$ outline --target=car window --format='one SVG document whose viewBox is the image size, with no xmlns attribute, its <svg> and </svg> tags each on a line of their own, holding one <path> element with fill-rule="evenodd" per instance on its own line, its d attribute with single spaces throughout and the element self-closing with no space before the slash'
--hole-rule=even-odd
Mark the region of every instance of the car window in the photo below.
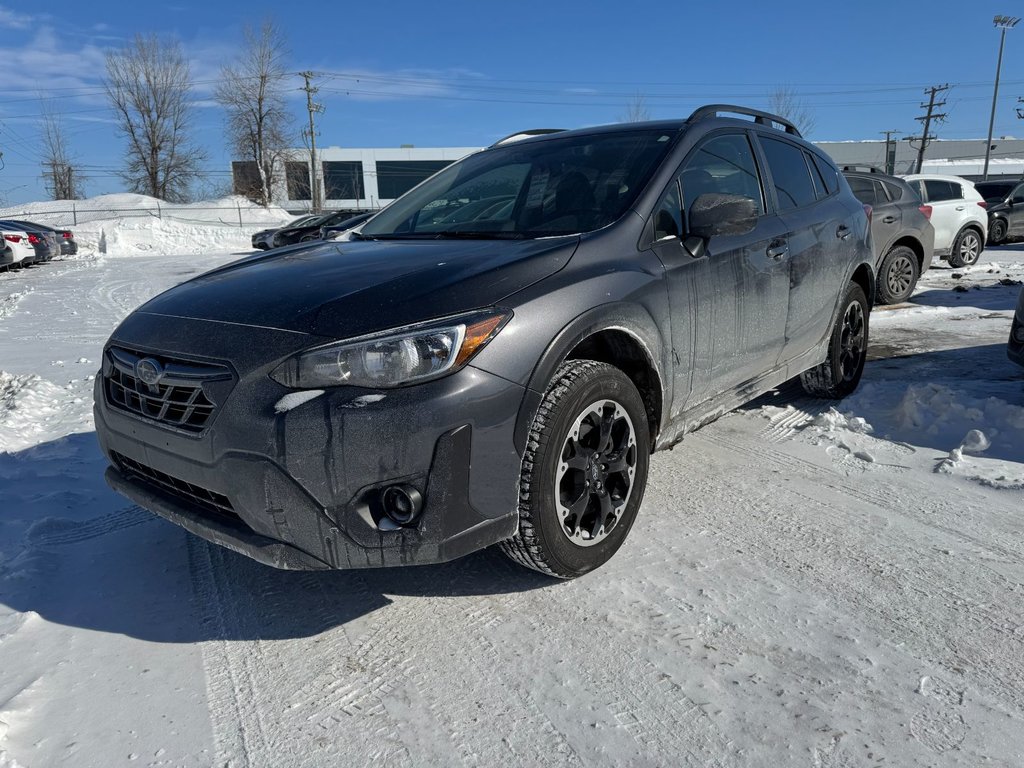
<svg viewBox="0 0 1024 768">
<path fill-rule="evenodd" d="M 904 194 L 904 188 L 900 185 L 889 182 L 881 182 L 885 190 L 888 192 L 889 196 L 892 201 L 898 201 L 902 199 Z"/>
<path fill-rule="evenodd" d="M 761 137 L 761 141 L 773 179 L 780 211 L 783 212 L 806 206 L 817 200 L 803 151 L 795 145 L 767 137 Z"/>
<path fill-rule="evenodd" d="M 825 187 L 827 194 L 831 195 L 837 192 L 839 188 L 838 179 L 838 171 L 833 165 L 816 154 L 811 154 L 812 161 Z"/>
<path fill-rule="evenodd" d="M 923 182 L 927 196 L 928 202 L 938 202 L 963 198 L 963 190 L 961 185 L 957 183 L 944 180 L 926 179 Z"/>
<path fill-rule="evenodd" d="M 1016 204 L 1017 203 L 1024 203 L 1024 185 L 1018 185 L 1014 190 L 1012 194 L 1011 201 Z"/>
<path fill-rule="evenodd" d="M 886 187 L 879 180 L 870 180 L 875 190 L 876 204 L 880 206 L 889 202 L 889 197 L 886 191 Z"/>
<path fill-rule="evenodd" d="M 878 204 L 876 187 L 871 180 L 855 176 L 848 176 L 847 180 L 856 198 L 862 203 L 870 205 L 874 205 Z"/>
<path fill-rule="evenodd" d="M 712 193 L 742 196 L 754 200 L 759 214 L 764 214 L 763 196 L 757 168 L 750 143 L 745 134 L 728 134 L 715 136 L 700 146 L 687 160 L 680 177 L 684 208 L 688 218 L 688 213 L 695 200 L 702 194 Z"/>
<path fill-rule="evenodd" d="M 679 237 L 682 232 L 681 200 L 678 182 L 674 180 L 664 194 L 656 207 L 654 217 L 654 240 L 656 241 L 671 237 Z"/>
</svg>

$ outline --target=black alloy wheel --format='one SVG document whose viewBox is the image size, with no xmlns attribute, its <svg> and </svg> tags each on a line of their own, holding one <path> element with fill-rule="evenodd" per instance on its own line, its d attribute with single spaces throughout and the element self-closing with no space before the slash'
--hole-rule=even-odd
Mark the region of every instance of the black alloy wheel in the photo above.
<svg viewBox="0 0 1024 768">
<path fill-rule="evenodd" d="M 829 338 L 827 357 L 823 363 L 802 373 L 800 377 L 803 388 L 810 395 L 840 400 L 852 393 L 858 386 L 866 361 L 869 336 L 869 306 L 863 290 L 858 284 L 851 283 L 845 292 L 840 311 Z"/>
<path fill-rule="evenodd" d="M 500 546 L 509 557 L 524 566 L 561 578 L 574 578 L 600 566 L 613 556 L 625 539 L 637 515 L 645 491 L 651 448 L 651 436 L 646 407 L 635 385 L 621 370 L 605 363 L 588 360 L 568 360 L 559 367 L 532 421 L 520 477 L 519 532 Z"/>
</svg>

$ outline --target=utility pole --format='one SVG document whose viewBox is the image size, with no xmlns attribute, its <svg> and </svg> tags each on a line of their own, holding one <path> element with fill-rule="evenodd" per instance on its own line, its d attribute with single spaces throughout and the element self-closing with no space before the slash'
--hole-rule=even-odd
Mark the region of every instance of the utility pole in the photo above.
<svg viewBox="0 0 1024 768">
<path fill-rule="evenodd" d="M 950 86 L 945 84 L 925 89 L 925 93 L 929 94 L 929 101 L 927 105 L 922 104 L 921 108 L 927 110 L 925 115 L 914 119 L 923 122 L 923 131 L 921 137 L 908 137 L 907 141 L 911 143 L 916 139 L 921 142 L 919 147 L 915 173 L 920 173 L 922 168 L 926 146 L 937 137 L 930 135 L 929 132 L 932 121 L 940 122 L 947 117 L 946 113 L 935 113 L 934 110 L 945 105 L 946 101 L 936 102 L 936 94 L 948 90 Z"/>
<path fill-rule="evenodd" d="M 1002 58 L 1005 40 L 1006 29 L 1014 28 L 1021 18 L 998 15 L 994 17 L 994 24 L 1001 32 L 992 104 L 983 174 L 983 180 L 987 180 L 992 143 L 992 139 L 996 110 Z"/>
<path fill-rule="evenodd" d="M 1024 119 L 1024 107 L 1018 106 L 1015 111 L 1016 111 L 1018 119 Z M 1024 97 L 1018 97 L 1017 102 L 1019 104 L 1024 104 Z"/>
<path fill-rule="evenodd" d="M 896 142 L 891 138 L 893 134 L 899 133 L 902 131 L 894 130 L 888 130 L 879 132 L 884 134 L 886 138 L 885 161 L 884 169 L 886 174 L 890 175 L 894 175 L 895 171 L 896 147 Z"/>
<path fill-rule="evenodd" d="M 313 213 L 319 213 L 322 205 L 321 199 L 320 176 L 318 169 L 316 149 L 314 114 L 321 114 L 324 110 L 323 104 L 313 102 L 313 96 L 320 90 L 311 84 L 311 80 L 316 74 L 311 71 L 304 71 L 299 74 L 304 78 L 305 84 L 301 90 L 305 91 L 307 98 L 307 108 L 309 116 L 309 125 L 308 134 L 310 145 L 311 173 L 310 181 L 311 185 L 311 205 Z"/>
</svg>

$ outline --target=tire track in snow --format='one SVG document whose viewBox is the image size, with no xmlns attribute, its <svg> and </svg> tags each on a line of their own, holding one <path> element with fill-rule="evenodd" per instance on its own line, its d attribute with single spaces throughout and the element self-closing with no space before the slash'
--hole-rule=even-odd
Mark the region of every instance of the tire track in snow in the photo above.
<svg viewBox="0 0 1024 768">
<path fill-rule="evenodd" d="M 46 518 L 35 523 L 26 533 L 26 542 L 29 546 L 39 548 L 76 544 L 142 524 L 152 522 L 157 519 L 153 514 L 137 506 L 132 506 L 114 512 L 84 521 L 77 521 L 60 518 Z"/>
</svg>

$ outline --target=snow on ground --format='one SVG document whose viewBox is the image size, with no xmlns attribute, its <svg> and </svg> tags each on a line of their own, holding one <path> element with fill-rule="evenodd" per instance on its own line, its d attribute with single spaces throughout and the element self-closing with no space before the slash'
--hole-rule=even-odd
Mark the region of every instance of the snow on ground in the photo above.
<svg viewBox="0 0 1024 768">
<path fill-rule="evenodd" d="M 247 251 L 251 249 L 251 234 L 260 229 L 280 226 L 295 218 L 276 205 L 266 210 L 243 197 L 235 196 L 189 204 L 170 204 L 145 195 L 121 193 L 74 201 L 52 201 L 32 203 L 0 210 L 0 218 L 26 219 L 47 225 L 72 228 L 82 256 L 119 256 L 223 253 L 227 251 Z"/>
<path fill-rule="evenodd" d="M 811 400 L 789 386 L 723 418 L 654 457 L 645 505 L 626 545 L 606 567 L 571 583 L 555 583 L 486 551 L 443 566 L 331 573 L 280 573 L 193 537 L 108 491 L 91 427 L 90 397 L 103 342 L 120 318 L 156 291 L 234 258 L 228 254 L 66 260 L 0 277 L 0 766 L 608 765 L 739 766 L 1022 766 L 1024 751 L 1024 373 L 1005 358 L 1005 345 L 1018 286 L 998 283 L 1024 277 L 1024 248 L 993 249 L 970 271 L 937 267 L 926 275 L 911 304 L 872 313 L 873 352 L 860 391 L 838 404 Z"/>
</svg>

